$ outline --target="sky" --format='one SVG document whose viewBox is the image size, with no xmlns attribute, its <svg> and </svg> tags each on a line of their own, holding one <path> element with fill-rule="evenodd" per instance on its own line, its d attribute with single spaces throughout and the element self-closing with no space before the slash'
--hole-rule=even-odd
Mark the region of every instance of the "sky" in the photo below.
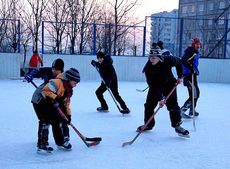
<svg viewBox="0 0 230 169">
<path fill-rule="evenodd" d="M 0 118 L 0 132 L 1 136 L 0 143 L 0 168 L 3 169 L 107 169 L 229 169 L 230 163 L 230 137 L 229 133 L 230 123 L 229 105 L 230 95 L 230 84 L 204 83 L 199 83 L 201 95 L 198 101 L 197 110 L 200 114 L 195 120 L 195 129 L 193 124 L 193 120 L 184 120 L 182 127 L 190 131 L 190 138 L 186 139 L 178 136 L 170 125 L 169 116 L 168 112 L 164 106 L 156 115 L 156 124 L 153 130 L 139 135 L 135 142 L 131 146 L 122 147 L 122 143 L 132 140 L 137 134 L 135 131 L 138 126 L 143 124 L 144 103 L 146 98 L 147 92 L 137 92 L 136 89 L 142 89 L 146 88 L 146 82 L 129 82 L 119 81 L 119 92 L 122 97 L 131 111 L 129 115 L 123 116 L 120 114 L 114 102 L 108 92 L 105 92 L 104 96 L 109 106 L 109 113 L 100 113 L 95 110 L 100 105 L 95 95 L 95 91 L 100 84 L 100 80 L 92 81 L 81 81 L 74 90 L 74 94 L 71 100 L 72 118 L 72 122 L 79 131 L 86 137 L 102 137 L 102 141 L 99 145 L 88 148 L 74 131 L 70 128 L 72 151 L 65 151 L 58 149 L 54 142 L 51 129 L 49 136 L 49 143 L 54 149 L 53 154 L 44 155 L 36 153 L 37 130 L 38 122 L 31 103 L 30 104 L 31 97 L 35 89 L 32 85 L 21 80 L 0 80 L 0 103 L 1 107 Z M 182 84 L 177 87 L 179 105 L 182 105 L 188 96 L 186 88 Z M 38 85 L 43 82 L 39 80 L 33 81 Z"/>
<path fill-rule="evenodd" d="M 140 15 L 142 17 L 149 16 L 154 13 L 166 11 L 170 11 L 174 9 L 178 9 L 179 4 L 179 0 L 140 0 L 140 5 L 137 10 L 138 15 Z"/>
</svg>

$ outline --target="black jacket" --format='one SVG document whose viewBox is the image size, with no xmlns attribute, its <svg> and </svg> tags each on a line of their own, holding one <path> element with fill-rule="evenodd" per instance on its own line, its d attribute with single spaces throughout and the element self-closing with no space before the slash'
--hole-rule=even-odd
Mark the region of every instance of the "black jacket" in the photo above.
<svg viewBox="0 0 230 169">
<path fill-rule="evenodd" d="M 113 61 L 111 57 L 110 56 L 106 56 L 104 60 L 101 64 L 97 63 L 96 66 L 98 67 L 99 71 L 100 74 L 103 80 L 107 86 L 109 86 L 117 84 L 117 77 L 116 72 L 113 66 Z"/>
<path fill-rule="evenodd" d="M 150 61 L 148 61 L 144 69 L 144 71 L 148 85 L 150 86 L 148 87 L 152 87 L 160 94 L 163 89 L 169 85 L 171 85 L 175 84 L 176 80 L 172 72 L 172 67 L 176 67 L 177 74 L 178 78 L 182 78 L 182 63 L 180 58 L 179 57 L 171 56 L 165 56 L 164 55 L 162 63 L 160 60 L 156 65 L 152 65 Z"/>
</svg>

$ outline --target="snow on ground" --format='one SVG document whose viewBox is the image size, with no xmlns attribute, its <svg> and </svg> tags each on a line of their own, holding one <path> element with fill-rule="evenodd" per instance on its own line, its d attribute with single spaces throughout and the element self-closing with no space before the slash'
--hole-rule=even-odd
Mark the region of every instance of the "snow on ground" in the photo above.
<svg viewBox="0 0 230 169">
<path fill-rule="evenodd" d="M 55 148 L 54 152 L 49 155 L 41 155 L 36 153 L 37 127 L 37 118 L 32 107 L 30 101 L 34 88 L 31 84 L 24 83 L 20 80 L 0 80 L 0 89 L 1 93 L 0 98 L 1 111 L 0 116 L 0 168 L 3 169 L 186 169 L 228 169 L 230 165 L 230 150 L 229 146 L 230 140 L 229 130 L 230 126 L 229 102 L 230 98 L 230 84 L 218 84 L 200 83 L 201 96 L 198 102 L 197 110 L 201 115 L 195 120 L 196 130 L 194 130 L 193 121 L 191 120 L 184 121 L 182 126 L 190 131 L 191 139 L 185 139 L 178 137 L 173 128 L 170 127 L 169 115 L 164 106 L 156 116 L 156 127 L 150 132 L 142 133 L 132 145 L 122 148 L 122 143 L 133 139 L 137 134 L 135 131 L 138 126 L 143 124 L 143 118 L 144 104 L 147 92 L 137 92 L 136 89 L 143 89 L 147 86 L 145 82 L 119 82 L 119 92 L 131 110 L 131 114 L 126 116 L 121 115 L 108 92 L 105 93 L 105 97 L 108 103 L 110 109 L 110 113 L 99 113 L 95 111 L 99 103 L 96 98 L 95 91 L 100 83 L 99 81 L 93 82 L 89 81 L 81 82 L 74 90 L 74 94 L 71 105 L 73 114 L 72 118 L 72 122 L 85 136 L 90 137 L 99 136 L 103 138 L 101 144 L 91 148 L 86 147 L 75 132 L 71 128 L 71 142 L 73 146 L 73 151 L 67 152 L 57 149 L 53 139 L 51 129 L 49 134 L 50 145 Z M 187 98 L 187 90 L 182 84 L 178 88 L 178 96 L 180 107 Z M 35 83 L 39 85 L 42 81 L 37 80 Z"/>
</svg>

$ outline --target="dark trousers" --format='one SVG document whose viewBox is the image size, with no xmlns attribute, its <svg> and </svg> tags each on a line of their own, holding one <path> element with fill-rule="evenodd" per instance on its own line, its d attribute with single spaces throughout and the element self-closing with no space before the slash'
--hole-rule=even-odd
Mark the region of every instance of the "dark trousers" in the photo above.
<svg viewBox="0 0 230 169">
<path fill-rule="evenodd" d="M 167 111 L 168 109 L 170 117 L 171 125 L 172 127 L 176 127 L 181 121 L 180 108 L 178 105 L 177 98 L 177 94 L 176 89 L 168 99 L 166 103 Z M 157 107 L 159 99 L 160 99 L 159 96 L 154 88 L 150 86 L 149 89 L 146 100 L 146 103 L 144 104 L 145 108 L 144 115 L 144 122 L 146 123 L 154 113 L 154 109 Z M 174 84 L 166 86 L 161 90 L 162 94 L 166 97 L 174 87 Z M 154 127 L 155 123 L 155 119 L 153 118 L 147 126 L 151 128 Z"/>
<path fill-rule="evenodd" d="M 61 120 L 58 114 L 57 110 L 54 109 L 50 103 L 47 102 L 50 102 L 44 99 L 43 99 L 37 104 L 33 103 L 33 106 L 37 116 L 39 120 L 38 135 L 38 145 L 44 144 L 48 144 L 48 138 L 49 126 L 51 125 L 52 127 L 53 135 L 55 142 L 58 146 L 61 146 L 63 144 L 64 140 L 63 132 L 62 129 L 61 124 Z"/>
<path fill-rule="evenodd" d="M 185 102 L 183 106 L 182 105 L 181 110 L 183 113 L 189 109 L 190 109 L 191 113 L 193 111 L 192 108 L 192 76 L 185 76 L 183 80 L 184 84 L 184 86 L 186 86 L 188 90 L 189 97 Z M 200 95 L 200 91 L 198 86 L 197 77 L 198 76 L 194 75 L 194 107 L 196 107 L 197 103 L 197 101 Z"/>
<path fill-rule="evenodd" d="M 101 104 L 101 107 L 106 108 L 108 108 L 108 106 L 104 98 L 103 94 L 107 89 L 106 85 L 102 82 L 100 86 L 98 88 L 95 93 L 96 93 L 96 95 Z M 117 85 L 115 84 L 111 84 L 109 88 L 111 91 L 113 95 L 116 100 L 120 105 L 122 109 L 127 109 L 127 107 L 125 103 L 119 94 Z"/>
</svg>

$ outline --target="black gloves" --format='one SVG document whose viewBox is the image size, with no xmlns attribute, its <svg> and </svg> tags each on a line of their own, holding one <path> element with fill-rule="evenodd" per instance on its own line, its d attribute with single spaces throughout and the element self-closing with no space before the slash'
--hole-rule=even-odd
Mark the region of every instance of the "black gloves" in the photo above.
<svg viewBox="0 0 230 169">
<path fill-rule="evenodd" d="M 92 60 L 91 63 L 91 65 L 95 66 L 93 67 L 98 67 L 99 63 L 94 60 Z"/>
<path fill-rule="evenodd" d="M 63 102 L 63 98 L 61 97 L 59 97 L 57 96 L 54 101 L 53 106 L 56 110 L 59 106 L 60 104 L 61 103 Z"/>
<path fill-rule="evenodd" d="M 68 120 L 66 120 L 66 123 L 69 124 L 71 123 L 71 115 L 66 115 L 66 116 Z"/>
<path fill-rule="evenodd" d="M 59 106 L 59 102 L 55 101 L 53 105 L 53 108 L 57 109 Z"/>
</svg>

